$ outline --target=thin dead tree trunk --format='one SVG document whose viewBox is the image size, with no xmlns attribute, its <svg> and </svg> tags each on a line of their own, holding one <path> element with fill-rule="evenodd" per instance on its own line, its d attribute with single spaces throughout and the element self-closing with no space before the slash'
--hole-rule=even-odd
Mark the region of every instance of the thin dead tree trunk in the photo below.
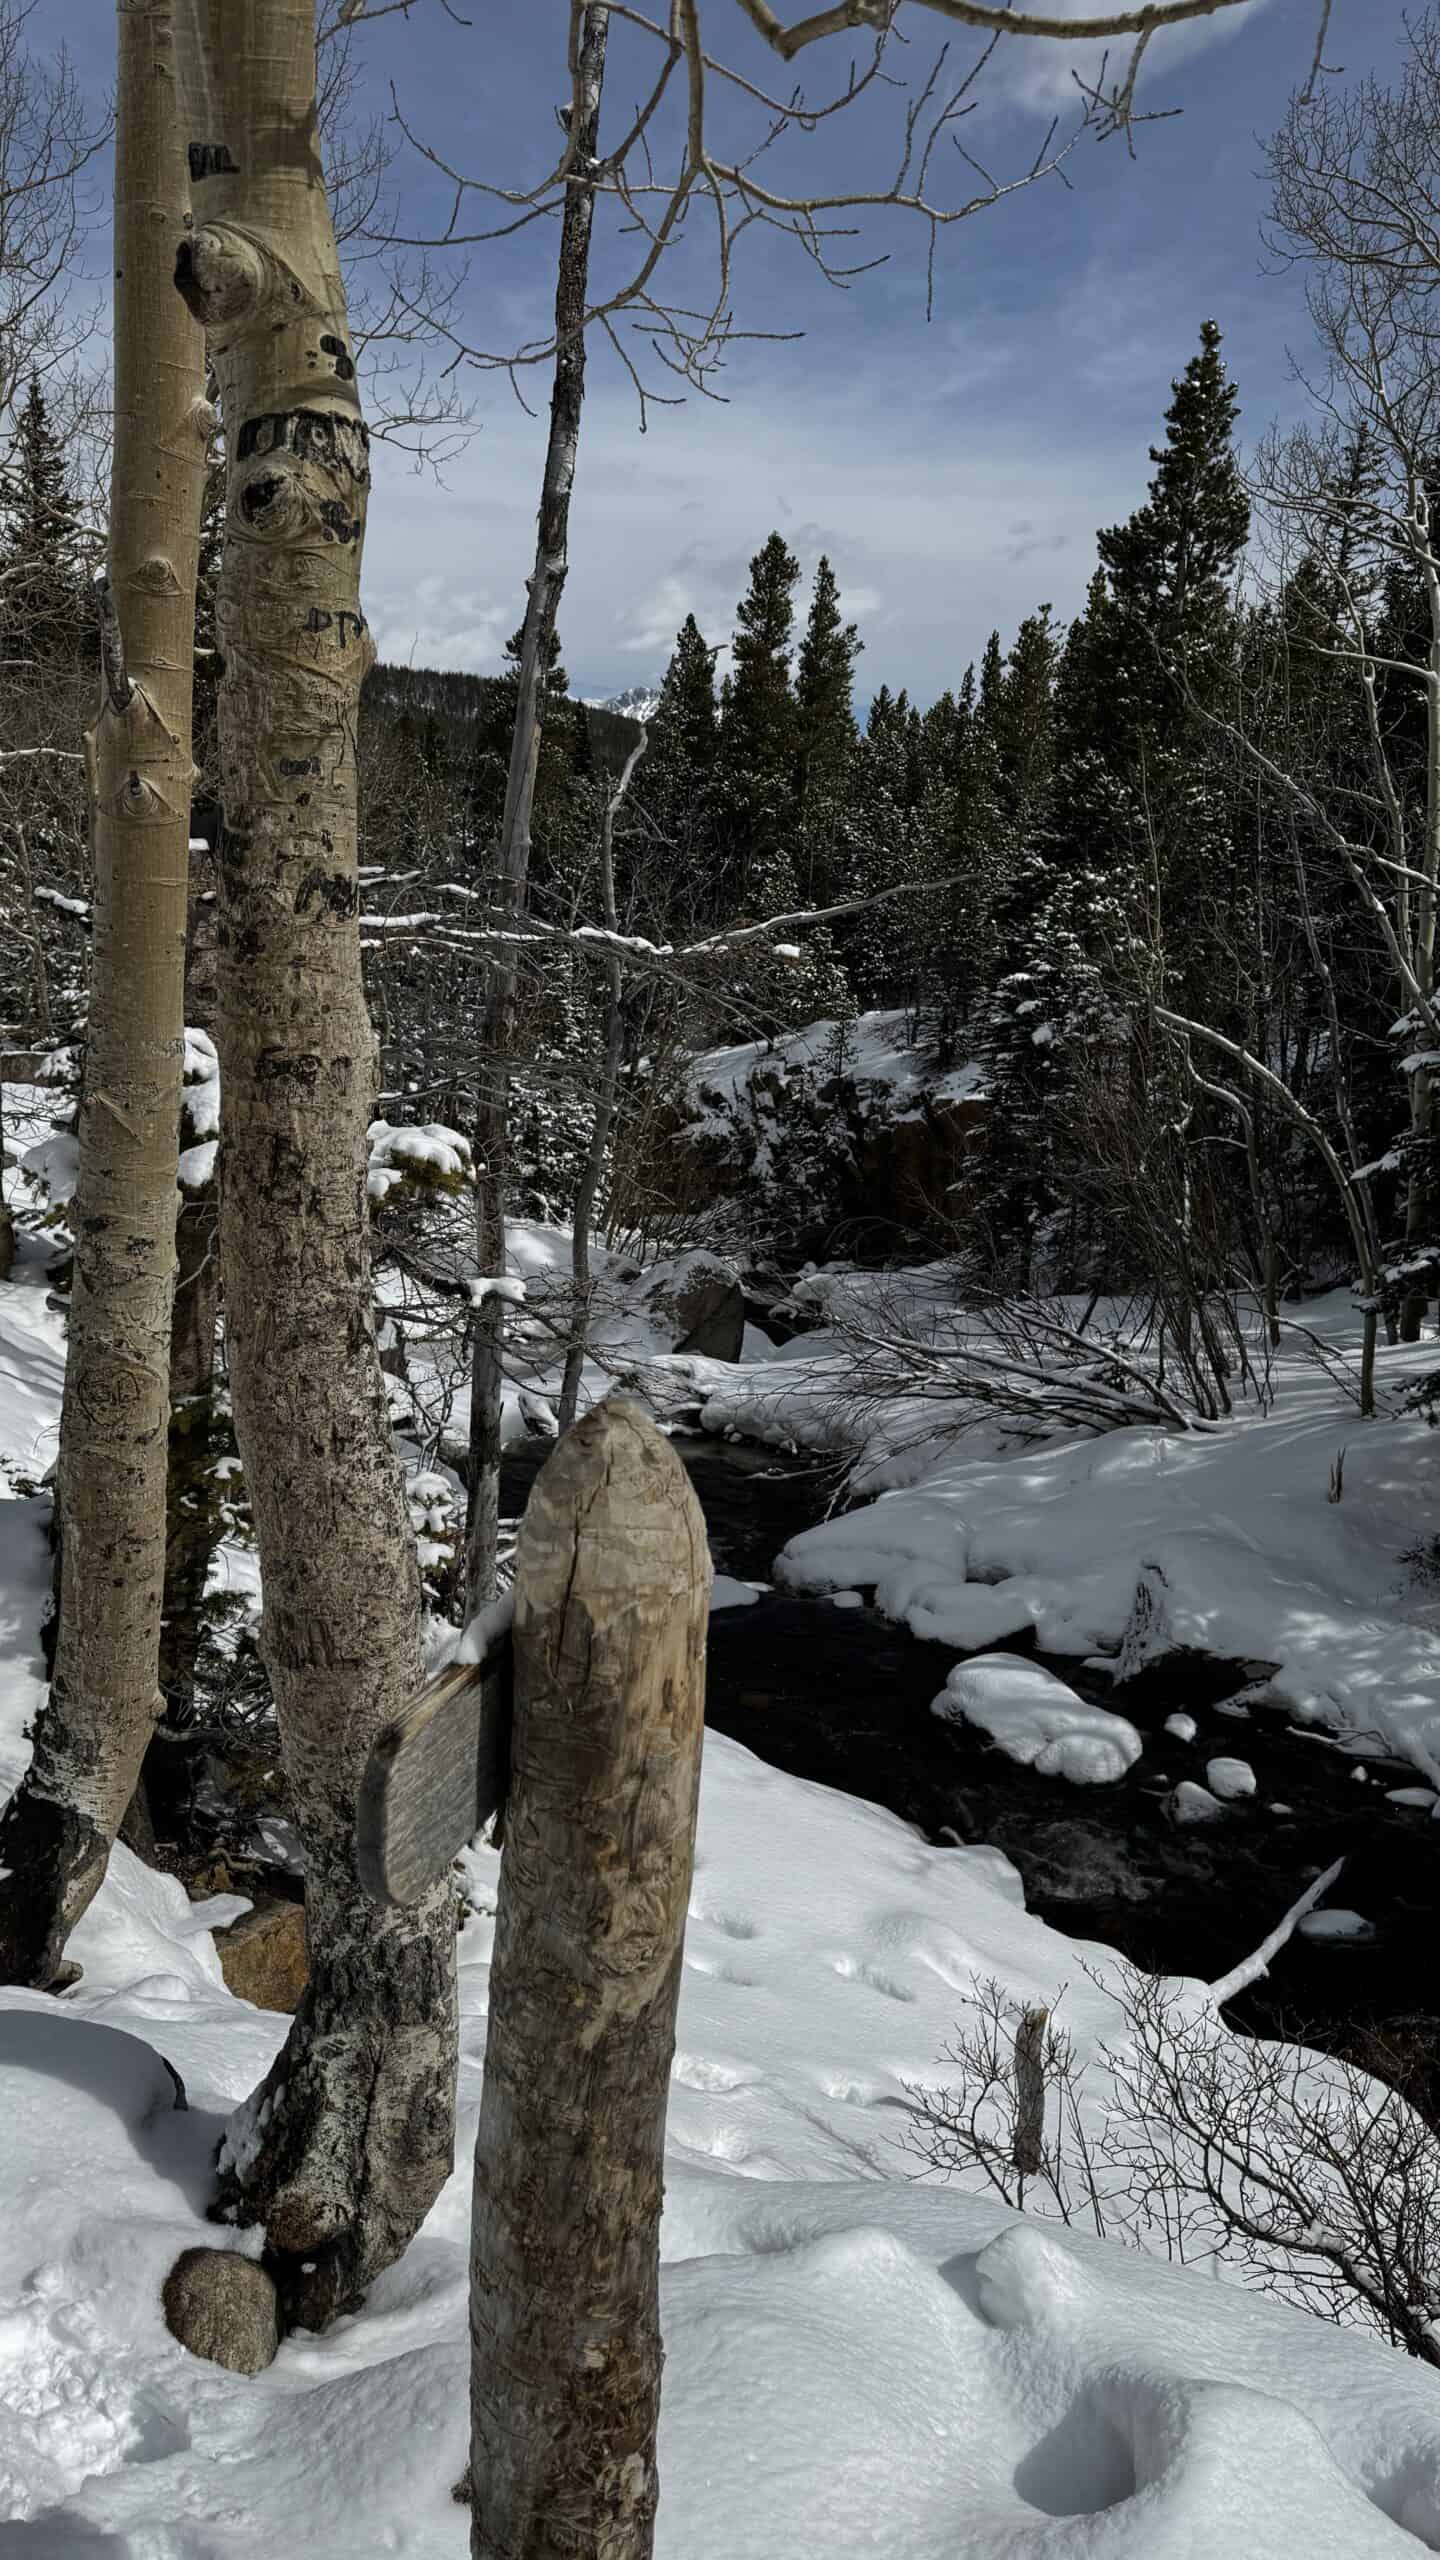
<svg viewBox="0 0 1440 2560">
<path fill-rule="evenodd" d="M 1429 620 L 1429 640 L 1426 662 L 1426 749 L 1421 868 L 1422 880 L 1415 904 L 1413 967 L 1426 999 L 1433 999 L 1436 986 L 1437 893 L 1440 889 L 1440 566 L 1433 549 L 1429 499 L 1422 484 L 1417 482 L 1414 497 L 1416 547 L 1424 578 Z M 1433 1249 L 1437 1189 L 1435 1176 L 1436 1116 L 1435 1071 L 1428 1061 L 1409 1075 L 1411 1161 L 1406 1184 L 1406 1255 L 1421 1255 Z M 1433 1281 L 1412 1282 L 1402 1297 L 1399 1328 L 1402 1341 L 1418 1341 L 1434 1288 Z"/>
<path fill-rule="evenodd" d="M 648 2560 L 653 2540 L 661 2355 L 658 2272 L 664 2131 L 698 1800 L 710 1568 L 704 1520 L 679 1458 L 638 1406 L 619 1399 L 593 1408 L 559 1446 L 537 1481 L 522 1528 L 516 1587 L 514 1733 L 476 2160 L 471 2262 L 472 2442 L 473 2560 Z"/>
<path fill-rule="evenodd" d="M 556 360 L 536 551 L 523 628 L 516 710 L 493 903 L 503 923 L 523 912 L 528 878 L 531 823 L 550 647 L 567 570 L 568 520 L 576 467 L 585 383 L 585 322 L 594 196 L 587 174 L 596 152 L 610 9 L 597 1 L 580 16 L 577 106 L 571 136 L 572 168 L 564 203 L 555 309 Z M 509 1075 L 516 1005 L 517 955 L 512 946 L 491 962 L 487 1003 L 480 1036 L 480 1083 L 474 1136 L 477 1274 L 505 1275 Z M 497 1597 L 505 1299 L 491 1291 L 474 1311 L 469 1457 L 466 1589 L 471 1614 Z"/>
<path fill-rule="evenodd" d="M 605 1047 L 588 1145 L 573 1210 L 572 1245 L 572 1333 L 565 1360 L 558 1417 L 562 1435 L 575 1421 L 588 1341 L 592 1286 L 590 1256 L 593 1220 L 615 1116 L 623 1043 L 623 970 L 618 956 L 611 956 L 603 965 Z M 635 771 L 645 753 L 649 738 L 644 730 L 626 761 L 614 791 L 608 795 L 602 818 L 599 858 L 601 903 L 605 926 L 618 933 L 619 917 L 615 886 L 614 829 Z"/>
<path fill-rule="evenodd" d="M 17 866 L 24 916 L 23 932 L 29 948 L 36 1009 L 35 1015 L 37 1036 L 46 1048 L 53 1044 L 54 1036 L 48 969 L 36 903 L 27 829 L 23 821 L 17 820 L 13 828 L 17 857 Z"/>
<path fill-rule="evenodd" d="M 64 1942 L 100 1885 L 159 1707 L 157 1677 L 165 1545 L 165 1492 L 191 763 L 192 646 L 201 494 L 210 417 L 203 395 L 203 339 L 171 288 L 174 248 L 189 216 L 189 188 L 176 82 L 174 0 L 123 0 L 118 9 L 114 243 L 114 438 L 100 712 L 87 740 L 96 879 L 89 1038 L 73 1213 L 74 1277 L 57 1491 L 62 1540 L 60 1619 L 52 1689 L 37 1724 L 32 1764 L 0 1822 L 0 1869 L 8 1875 L 0 1915 L 0 1978 L 45 1986 L 61 1979 Z"/>
<path fill-rule="evenodd" d="M 3 1190 L 4 1144 L 4 1078 L 0 1073 L 0 1281 L 9 1279 L 14 1261 L 16 1240 L 13 1216 Z"/>
<path fill-rule="evenodd" d="M 418 1574 L 376 1345 L 365 1180 L 377 1061 L 360 978 L 355 738 L 360 685 L 374 655 L 358 592 L 370 468 L 334 232 L 318 151 L 313 0 L 197 0 L 186 98 L 199 227 L 180 252 L 175 281 L 206 329 L 222 397 L 228 477 L 225 545 L 218 603 L 222 783 L 221 1254 L 235 1423 L 257 1530 L 264 1594 L 262 1647 L 278 1710 L 292 1812 L 304 1846 L 310 1981 L 281 2055 L 222 2146 L 220 2208 L 236 2221 L 262 2224 L 286 2319 L 321 2327 L 400 2254 L 451 2168 L 456 2047 L 454 1913 L 447 1883 L 412 1908 L 377 1915 L 360 1888 L 355 1851 L 356 1793 L 372 1739 L 422 1678 Z"/>
</svg>

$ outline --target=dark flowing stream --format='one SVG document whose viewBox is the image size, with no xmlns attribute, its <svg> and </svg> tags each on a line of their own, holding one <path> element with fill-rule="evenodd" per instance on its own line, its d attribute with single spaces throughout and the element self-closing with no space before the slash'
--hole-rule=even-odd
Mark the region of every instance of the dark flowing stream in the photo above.
<svg viewBox="0 0 1440 2560">
<path fill-rule="evenodd" d="M 1229 2021 L 1258 2033 L 1285 2034 L 1394 2074 L 1376 2040 L 1414 2077 L 1411 2093 L 1440 2121 L 1440 2032 L 1433 1953 L 1440 1910 L 1440 1826 L 1425 1811 L 1390 1803 L 1386 1790 L 1420 1783 L 1411 1764 L 1345 1754 L 1317 1731 L 1295 1732 L 1283 1710 L 1224 1711 L 1247 1677 L 1243 1666 L 1197 1655 L 1173 1655 L 1119 1687 L 1065 1659 L 1046 1664 L 1080 1693 L 1127 1716 L 1145 1736 L 1145 1753 L 1122 1781 L 1086 1788 L 1019 1768 L 976 1730 L 933 1716 L 930 1707 L 957 1655 L 954 1646 L 919 1640 L 874 1612 L 770 1591 L 752 1605 L 716 1611 L 709 1636 L 707 1721 L 776 1767 L 884 1805 L 928 1837 L 994 1843 L 1021 1871 L 1030 1908 L 1070 1937 L 1115 1946 L 1146 1969 L 1215 1978 L 1251 1951 L 1324 1867 L 1343 1855 L 1346 1869 L 1328 1899 L 1372 1921 L 1369 1940 L 1290 1940 L 1266 1979 L 1228 2006 Z M 775 1453 L 699 1437 L 676 1438 L 705 1513 L 717 1569 L 741 1579 L 767 1580 L 783 1542 L 824 1515 L 834 1478 Z M 1222 1753 L 1249 1761 L 1258 1790 L 1211 1825 L 1177 1828 L 1165 1809 L 1170 1788 Z M 517 1450 L 505 1466 L 505 1510 L 520 1511 L 544 1446 Z M 1195 1740 L 1182 1743 L 1162 1729 L 1177 1710 L 1195 1718 Z"/>
</svg>

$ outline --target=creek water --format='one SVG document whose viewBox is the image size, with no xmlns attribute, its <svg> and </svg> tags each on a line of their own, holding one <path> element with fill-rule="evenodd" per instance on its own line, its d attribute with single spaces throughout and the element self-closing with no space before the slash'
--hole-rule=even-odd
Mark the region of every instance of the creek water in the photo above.
<svg viewBox="0 0 1440 2560">
<path fill-rule="evenodd" d="M 1256 2033 L 1283 2034 L 1390 2071 L 1390 2052 L 1431 2119 L 1440 2121 L 1440 2032 L 1432 1958 L 1440 1906 L 1440 1821 L 1390 1801 L 1387 1790 L 1419 1783 L 1410 1764 L 1342 1750 L 1317 1730 L 1297 1731 L 1283 1710 L 1226 1711 L 1247 1677 L 1243 1666 L 1197 1655 L 1171 1655 L 1120 1687 L 1066 1659 L 1047 1664 L 1075 1689 L 1127 1716 L 1145 1736 L 1143 1756 L 1121 1782 L 1084 1788 L 1018 1767 L 977 1731 L 931 1714 L 956 1648 L 917 1639 L 873 1610 L 767 1591 L 754 1603 L 711 1616 L 706 1720 L 776 1767 L 884 1805 L 932 1840 L 988 1841 L 1004 1850 L 1023 1876 L 1028 1906 L 1075 1941 L 1103 1940 L 1148 1969 L 1215 1978 L 1253 1949 L 1321 1870 L 1343 1855 L 1346 1867 L 1329 1901 L 1364 1914 L 1375 1930 L 1367 1940 L 1290 1940 L 1265 1979 L 1228 2006 L 1230 2023 Z M 717 1569 L 740 1579 L 767 1580 L 784 1540 L 824 1515 L 835 1478 L 775 1453 L 701 1437 L 676 1437 L 705 1513 Z M 1221 1753 L 1249 1761 L 1258 1790 L 1210 1825 L 1177 1828 L 1166 1808 L 1171 1788 Z M 546 1449 L 519 1448 L 506 1460 L 504 1509 L 518 1513 Z M 1196 1720 L 1193 1742 L 1165 1733 L 1165 1719 L 1180 1710 Z"/>
</svg>

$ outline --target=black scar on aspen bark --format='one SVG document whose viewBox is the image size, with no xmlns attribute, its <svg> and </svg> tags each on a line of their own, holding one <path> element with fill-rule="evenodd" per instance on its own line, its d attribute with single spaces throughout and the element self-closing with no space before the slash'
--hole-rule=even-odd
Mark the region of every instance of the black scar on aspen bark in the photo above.
<svg viewBox="0 0 1440 2560">
<path fill-rule="evenodd" d="M 245 518 L 253 524 L 267 510 L 286 485 L 280 475 L 270 475 L 247 484 L 241 495 L 240 508 Z"/>
<path fill-rule="evenodd" d="M 321 1072 L 321 1059 L 314 1053 L 289 1053 L 273 1046 L 260 1051 L 256 1061 L 256 1075 L 261 1081 L 295 1083 L 307 1089 L 315 1087 Z"/>
<path fill-rule="evenodd" d="M 358 904 L 358 882 L 343 874 L 329 874 L 319 865 L 312 865 L 303 875 L 295 896 L 295 913 L 304 914 L 317 902 L 337 919 L 346 919 L 356 911 Z"/>
<path fill-rule="evenodd" d="M 188 166 L 192 182 L 199 182 L 216 175 L 238 173 L 238 163 L 234 160 L 228 145 L 223 143 L 191 143 L 188 148 Z"/>
</svg>

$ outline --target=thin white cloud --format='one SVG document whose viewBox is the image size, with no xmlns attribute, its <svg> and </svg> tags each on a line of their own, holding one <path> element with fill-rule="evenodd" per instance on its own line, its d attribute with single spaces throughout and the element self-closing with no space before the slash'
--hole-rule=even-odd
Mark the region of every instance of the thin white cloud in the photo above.
<svg viewBox="0 0 1440 2560">
<path fill-rule="evenodd" d="M 1108 43 L 1015 37 L 999 46 L 989 76 L 1011 99 L 1040 113 L 1078 108 L 1076 77 L 1092 88 L 1102 81 L 1111 89 L 1128 69 L 1132 46 L 1122 38 Z M 1137 106 L 1142 114 L 1148 107 L 1171 108 L 1184 105 L 1184 66 L 1203 52 L 1241 37 L 1272 4 L 1272 0 L 1240 0 L 1240 5 L 1156 33 L 1147 48 L 1137 83 Z M 1097 13 L 1095 0 L 1049 0 L 1048 14 L 1080 20 Z M 1313 25 L 1297 25 L 1295 78 L 1297 86 L 1308 68 L 1308 46 L 1313 43 Z"/>
<path fill-rule="evenodd" d="M 808 378 L 799 355 L 792 373 L 739 390 L 730 406 L 663 413 L 642 439 L 625 397 L 598 382 L 587 411 L 571 531 L 571 569 L 559 619 L 566 662 L 578 691 L 599 696 L 663 672 L 679 625 L 691 610 L 711 643 L 727 642 L 752 555 L 777 523 L 802 559 L 801 616 L 821 550 L 835 566 L 845 612 L 866 639 L 865 676 L 930 697 L 956 681 L 995 625 L 1007 636 L 1045 594 L 1062 614 L 1079 607 L 1091 563 L 1093 528 L 1129 512 L 1148 476 L 1144 439 L 1073 418 L 1061 400 L 1026 424 L 984 388 L 970 405 L 951 395 L 894 413 L 885 379 L 838 394 L 831 376 Z M 491 670 L 521 614 L 533 540 L 542 432 L 502 410 L 450 473 L 447 491 L 379 462 L 367 548 L 367 606 L 385 654 Z"/>
</svg>

